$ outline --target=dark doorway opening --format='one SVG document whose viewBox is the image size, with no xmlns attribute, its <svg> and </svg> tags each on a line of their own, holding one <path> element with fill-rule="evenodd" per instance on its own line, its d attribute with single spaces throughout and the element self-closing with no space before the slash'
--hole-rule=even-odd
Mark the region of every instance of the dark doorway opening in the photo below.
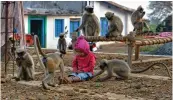
<svg viewBox="0 0 173 100">
<path fill-rule="evenodd" d="M 31 20 L 31 27 L 30 25 L 31 29 L 31 33 L 33 33 L 37 35 L 38 36 L 42 47 L 44 47 L 44 43 L 43 32 L 43 20 Z"/>
</svg>

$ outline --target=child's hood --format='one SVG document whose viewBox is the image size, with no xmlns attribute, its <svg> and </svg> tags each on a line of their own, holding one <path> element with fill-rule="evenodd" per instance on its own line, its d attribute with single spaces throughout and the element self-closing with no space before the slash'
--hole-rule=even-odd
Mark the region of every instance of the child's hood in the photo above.
<svg viewBox="0 0 173 100">
<path fill-rule="evenodd" d="M 75 49 L 77 49 L 81 50 L 85 53 L 87 54 L 91 51 L 90 50 L 88 42 L 84 39 L 84 36 L 80 36 L 80 38 L 79 36 L 75 44 Z"/>
</svg>

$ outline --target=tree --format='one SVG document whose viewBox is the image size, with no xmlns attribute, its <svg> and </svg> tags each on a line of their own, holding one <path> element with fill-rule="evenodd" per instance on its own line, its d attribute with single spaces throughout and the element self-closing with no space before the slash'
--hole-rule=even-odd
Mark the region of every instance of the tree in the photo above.
<svg viewBox="0 0 173 100">
<path fill-rule="evenodd" d="M 148 16 L 152 23 L 153 23 L 157 24 L 163 20 L 169 15 L 171 14 L 172 10 L 172 1 L 150 1 L 150 3 L 148 7 L 148 9 L 152 10 L 152 12 L 148 14 Z"/>
</svg>

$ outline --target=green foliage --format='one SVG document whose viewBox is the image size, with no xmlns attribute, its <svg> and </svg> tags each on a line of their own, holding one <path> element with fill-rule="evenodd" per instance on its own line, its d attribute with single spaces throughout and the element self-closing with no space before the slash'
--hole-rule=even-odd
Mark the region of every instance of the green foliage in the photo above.
<svg viewBox="0 0 173 100">
<path fill-rule="evenodd" d="M 150 31 L 155 32 L 156 32 L 156 29 L 157 25 L 155 24 L 151 24 L 150 26 L 149 24 Z M 148 29 L 144 27 L 144 31 L 146 31 Z"/>
<path fill-rule="evenodd" d="M 164 25 L 163 24 L 159 24 L 156 28 L 156 32 L 163 32 Z"/>
<path fill-rule="evenodd" d="M 157 44 L 159 45 L 149 45 L 140 47 L 140 52 L 149 52 L 154 51 L 160 47 L 162 45 Z"/>
<path fill-rule="evenodd" d="M 101 87 L 103 85 L 101 83 L 97 82 L 95 83 L 95 87 Z"/>
<path fill-rule="evenodd" d="M 152 24 L 149 26 L 151 31 L 156 32 L 156 29 L 157 25 L 153 24 Z"/>
</svg>

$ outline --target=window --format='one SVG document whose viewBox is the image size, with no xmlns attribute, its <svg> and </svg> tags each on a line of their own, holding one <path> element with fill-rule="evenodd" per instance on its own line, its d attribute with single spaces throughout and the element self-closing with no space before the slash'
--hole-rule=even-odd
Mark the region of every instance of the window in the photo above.
<svg viewBox="0 0 173 100">
<path fill-rule="evenodd" d="M 75 19 L 77 20 L 73 19 L 70 19 L 70 33 L 72 33 L 78 28 L 80 23 L 80 19 Z M 70 38 L 72 35 L 73 34 L 70 34 Z M 79 33 L 78 31 L 78 35 L 79 37 Z"/>
<path fill-rule="evenodd" d="M 103 16 L 100 20 L 101 24 L 100 22 L 101 26 L 101 36 L 105 36 L 107 34 L 108 30 L 108 22 L 106 18 L 104 17 Z"/>
<path fill-rule="evenodd" d="M 58 37 L 60 33 L 63 33 L 64 31 L 64 19 L 55 19 L 55 37 Z"/>
</svg>

